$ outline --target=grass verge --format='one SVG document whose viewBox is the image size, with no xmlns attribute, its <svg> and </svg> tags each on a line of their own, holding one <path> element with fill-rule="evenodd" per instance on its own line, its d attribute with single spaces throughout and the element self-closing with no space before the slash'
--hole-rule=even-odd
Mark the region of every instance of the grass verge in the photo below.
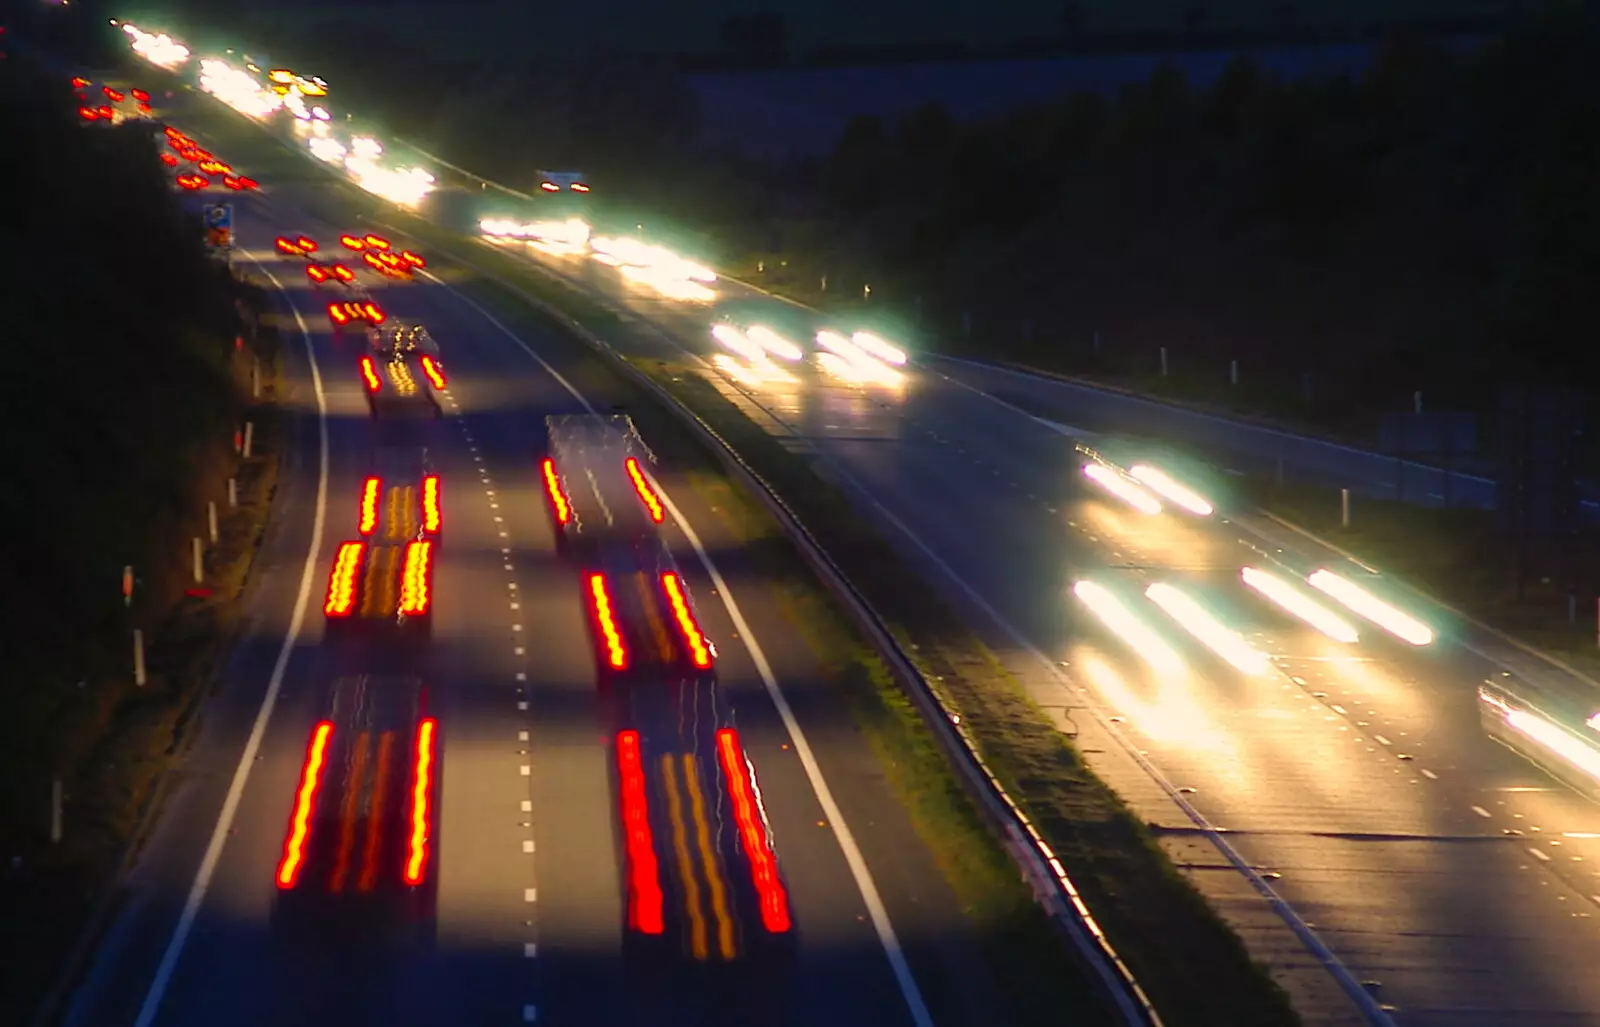
<svg viewBox="0 0 1600 1027">
<path fill-rule="evenodd" d="M 1519 596 L 1515 584 L 1513 549 L 1496 531 L 1493 512 L 1464 508 L 1429 508 L 1352 496 L 1350 527 L 1343 527 L 1340 490 L 1250 477 L 1245 480 L 1246 491 L 1260 507 L 1341 547 L 1370 565 L 1402 579 L 1529 646 L 1548 653 L 1584 673 L 1600 679 L 1600 647 L 1597 643 L 1596 611 L 1591 595 L 1582 596 L 1570 620 L 1567 591 L 1561 583 L 1531 582 Z M 1577 540 L 1586 559 L 1592 559 L 1598 541 L 1588 529 Z"/>
<path fill-rule="evenodd" d="M 1110 937 L 1172 1027 L 1243 1023 L 1263 1026 L 1299 1023 L 1286 996 L 1195 888 L 1179 873 L 1143 825 L 1093 773 L 983 642 L 897 556 L 845 498 L 697 376 L 658 362 L 641 367 L 726 440 L 789 505 L 891 625 L 930 681 L 942 682 L 943 699 L 967 722 L 989 762 L 1055 848 Z M 1023 889 L 998 842 L 985 830 L 920 719 L 867 645 L 832 607 L 788 543 L 758 547 L 779 590 L 800 589 L 781 597 L 819 652 L 831 652 L 835 679 L 850 698 L 851 710 L 893 772 L 888 777 L 965 904 L 979 917 L 987 959 L 1030 1022 L 1060 1022 L 1060 988 L 1081 989 L 1081 973 L 1066 973 L 1066 954 Z M 525 263 L 379 203 L 343 184 L 334 186 L 355 206 L 444 253 L 458 255 L 562 311 L 602 338 L 626 329 L 618 317 L 591 298 L 528 267 Z M 595 360 L 580 371 L 605 381 L 574 383 L 581 391 L 593 386 L 628 406 L 646 437 L 672 465 L 721 478 L 715 459 L 686 437 L 671 414 Z M 488 280 L 465 275 L 452 281 L 510 324 L 548 321 L 521 298 Z M 761 515 L 743 499 L 746 538 L 757 538 Z"/>
<path fill-rule="evenodd" d="M 276 488 L 286 429 L 276 403 L 279 387 L 277 331 L 267 326 L 235 362 L 236 383 L 248 397 L 250 353 L 262 358 L 262 396 L 245 413 L 255 424 L 251 458 L 234 453 L 231 440 L 220 440 L 195 467 L 194 495 L 214 497 L 218 507 L 218 541 L 205 550 L 206 581 L 195 588 L 188 554 L 168 554 L 142 569 L 126 619 L 104 638 L 84 639 L 84 645 L 107 653 L 99 672 L 68 686 L 77 693 L 59 706 L 57 775 L 64 789 L 60 841 L 50 838 L 50 795 L 39 796 L 37 829 L 20 837 L 0 884 L 0 944 L 9 955 L 0 974 L 0 1022 L 23 1023 L 57 985 L 71 984 L 63 975 L 82 969 L 70 965 L 105 922 L 113 880 L 136 854 L 159 803 L 167 773 L 183 756 L 206 697 L 212 692 L 239 622 L 241 603 Z M 137 626 L 146 637 L 146 684 L 139 686 L 133 676 L 131 632 Z M 204 507 L 184 514 L 194 531 L 206 532 Z M 227 508 L 228 478 L 237 480 L 237 507 Z"/>
</svg>

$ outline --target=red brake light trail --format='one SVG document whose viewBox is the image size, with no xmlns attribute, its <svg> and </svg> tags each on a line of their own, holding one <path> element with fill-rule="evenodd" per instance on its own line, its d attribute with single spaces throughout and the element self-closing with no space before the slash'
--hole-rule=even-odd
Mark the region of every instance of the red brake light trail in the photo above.
<svg viewBox="0 0 1600 1027">
<path fill-rule="evenodd" d="M 289 829 L 277 875 L 277 884 L 280 889 L 292 888 L 297 881 L 304 861 L 304 851 L 310 828 L 310 817 L 324 766 L 327 746 L 333 730 L 332 722 L 323 721 L 316 724 L 308 749 Z"/>
<path fill-rule="evenodd" d="M 356 597 L 357 580 L 365 545 L 361 542 L 344 542 L 337 552 L 330 575 L 327 595 L 324 609 L 325 615 L 332 617 L 348 617 L 353 610 Z"/>
<path fill-rule="evenodd" d="M 708 670 L 712 665 L 712 657 L 709 645 L 694 618 L 680 580 L 676 574 L 670 571 L 662 573 L 661 582 L 670 604 L 679 629 L 689 647 L 691 659 L 695 667 Z"/>
<path fill-rule="evenodd" d="M 574 183 L 570 185 L 570 190 L 582 193 L 587 193 L 591 191 L 588 185 L 581 183 Z"/>
<path fill-rule="evenodd" d="M 425 354 L 421 358 L 421 363 L 424 371 L 435 389 L 441 391 L 445 389 L 447 382 L 440 366 L 431 356 Z"/>
<path fill-rule="evenodd" d="M 433 541 L 417 540 L 407 544 L 403 565 L 399 606 L 399 613 L 408 616 L 419 616 L 427 612 L 431 603 L 432 563 Z"/>
<path fill-rule="evenodd" d="M 589 575 L 589 588 L 598 625 L 604 638 L 608 665 L 614 669 L 625 669 L 627 665 L 627 653 L 614 616 L 612 603 L 603 574 L 594 573 Z"/>
<path fill-rule="evenodd" d="M 318 244 L 313 240 L 304 236 L 299 236 L 295 241 L 302 253 L 309 253 L 316 252 L 318 248 Z"/>
<path fill-rule="evenodd" d="M 329 271 L 336 277 L 345 282 L 353 281 L 354 275 L 352 271 L 347 267 L 341 264 L 334 264 L 329 267 Z"/>
<path fill-rule="evenodd" d="M 385 251 L 389 250 L 391 246 L 390 242 L 382 237 L 369 234 L 364 237 L 364 243 L 374 249 Z"/>
<path fill-rule="evenodd" d="M 559 524 L 564 525 L 569 523 L 571 516 L 571 509 L 563 490 L 552 459 L 546 457 L 542 463 L 542 471 L 547 491 L 551 499 Z"/>
<path fill-rule="evenodd" d="M 327 309 L 328 317 L 338 326 L 342 326 L 348 324 L 350 320 L 350 316 L 345 310 L 342 304 L 334 303 L 330 303 Z"/>
<path fill-rule="evenodd" d="M 406 884 L 415 885 L 422 882 L 427 864 L 431 831 L 431 817 L 430 800 L 435 748 L 436 720 L 427 717 L 418 724 L 410 815 L 410 829 L 406 864 L 403 876 Z"/>
<path fill-rule="evenodd" d="M 125 95 L 109 86 L 104 86 L 103 92 L 107 99 L 115 103 L 120 103 L 125 99 Z"/>
<path fill-rule="evenodd" d="M 305 269 L 308 278 L 317 283 L 326 282 L 329 276 L 326 270 L 320 266 L 315 264 L 308 264 Z"/>
<path fill-rule="evenodd" d="M 717 746 L 743 847 L 750 865 L 753 882 L 758 893 L 763 924 L 770 933 L 785 933 L 791 928 L 791 921 L 785 889 L 779 876 L 776 861 L 768 841 L 765 825 L 759 814 L 753 784 L 735 730 L 725 728 L 717 730 Z"/>
<path fill-rule="evenodd" d="M 403 261 L 412 266 L 418 268 L 424 268 L 427 266 L 424 258 L 417 254 L 408 250 L 402 251 L 399 255 Z"/>
<path fill-rule="evenodd" d="M 98 112 L 94 109 L 83 105 L 78 111 L 80 118 L 86 121 L 98 120 L 99 116 Z"/>
<path fill-rule="evenodd" d="M 660 523 L 664 520 L 663 506 L 645 478 L 635 457 L 626 458 L 625 464 L 628 475 L 637 493 L 646 507 L 653 522 Z"/>
<path fill-rule="evenodd" d="M 285 237 L 277 237 L 275 240 L 275 246 L 281 252 L 290 255 L 302 255 L 302 251 L 296 242 Z"/>
<path fill-rule="evenodd" d="M 71 81 L 72 86 L 76 89 L 83 89 L 90 85 L 90 80 L 82 77 L 74 77 Z"/>
<path fill-rule="evenodd" d="M 358 530 L 361 535 L 366 536 L 371 535 L 376 528 L 379 517 L 379 503 L 382 487 L 381 479 L 369 476 L 364 483 L 361 502 Z"/>
<path fill-rule="evenodd" d="M 103 119 L 108 120 L 113 120 L 115 112 L 113 108 L 108 105 L 102 105 L 97 108 L 98 115 Z"/>
<path fill-rule="evenodd" d="M 552 182 L 544 182 L 540 184 L 542 190 L 548 192 L 560 192 L 560 187 Z"/>
<path fill-rule="evenodd" d="M 134 88 L 131 92 L 136 101 L 143 103 L 150 103 L 150 96 L 145 90 Z"/>
<path fill-rule="evenodd" d="M 386 314 L 378 307 L 374 303 L 368 302 L 361 307 L 364 318 L 375 326 L 384 323 L 387 319 Z"/>
<path fill-rule="evenodd" d="M 629 873 L 628 918 L 630 927 L 645 934 L 658 935 L 664 932 L 663 904 L 664 899 L 659 880 L 659 871 L 648 814 L 647 798 L 638 731 L 626 730 L 617 735 L 617 749 L 623 825 L 625 832 Z"/>
<path fill-rule="evenodd" d="M 353 251 L 360 251 L 366 249 L 366 242 L 359 237 L 347 234 L 340 237 L 340 244 Z"/>
<path fill-rule="evenodd" d="M 160 156 L 161 161 L 169 167 L 176 167 L 179 162 L 177 157 L 170 153 L 162 152 Z M 80 110 L 80 114 L 84 113 Z"/>
<path fill-rule="evenodd" d="M 369 393 L 377 393 L 381 387 L 381 380 L 376 371 L 374 363 L 370 356 L 365 355 L 361 356 L 361 368 L 365 385 Z"/>
<path fill-rule="evenodd" d="M 442 524 L 441 488 L 438 475 L 431 474 L 424 477 L 422 484 L 423 529 L 427 534 L 439 534 Z"/>
</svg>

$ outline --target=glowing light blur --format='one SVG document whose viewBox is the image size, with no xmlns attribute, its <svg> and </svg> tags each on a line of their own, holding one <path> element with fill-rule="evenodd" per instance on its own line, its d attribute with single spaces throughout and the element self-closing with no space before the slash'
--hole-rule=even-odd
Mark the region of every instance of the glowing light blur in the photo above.
<svg viewBox="0 0 1600 1027">
<path fill-rule="evenodd" d="M 768 359 L 762 347 L 754 343 L 742 332 L 731 324 L 719 323 L 711 326 L 711 334 L 713 338 L 727 348 L 753 362 L 763 362 Z"/>
<path fill-rule="evenodd" d="M 1109 467 L 1098 463 L 1090 463 L 1084 466 L 1084 475 L 1107 491 L 1142 513 L 1149 515 L 1159 515 L 1163 510 L 1161 503 L 1146 490 Z"/>
<path fill-rule="evenodd" d="M 1354 645 L 1359 639 L 1358 632 L 1352 625 L 1283 579 L 1253 567 L 1245 567 L 1240 571 L 1243 583 L 1291 614 L 1335 641 Z"/>
<path fill-rule="evenodd" d="M 851 336 L 851 341 L 858 349 L 875 358 L 897 366 L 904 366 L 909 358 L 904 351 L 894 346 L 873 333 L 858 331 Z"/>
<path fill-rule="evenodd" d="M 165 34 L 151 34 L 125 22 L 121 28 L 129 38 L 133 51 L 143 59 L 155 66 L 170 70 L 179 67 L 188 61 L 191 55 L 189 49 Z"/>
<path fill-rule="evenodd" d="M 222 60 L 206 59 L 200 62 L 201 73 L 199 79 L 200 87 L 240 113 L 257 120 L 263 120 L 282 106 L 282 98 L 265 87 L 248 72 L 235 68 Z"/>
<path fill-rule="evenodd" d="M 1252 647 L 1237 633 L 1225 625 L 1190 596 L 1169 584 L 1156 582 L 1146 589 L 1146 596 L 1195 638 L 1241 672 L 1250 675 L 1263 675 L 1271 669 L 1271 663 L 1267 656 Z"/>
<path fill-rule="evenodd" d="M 729 354 L 717 353 L 712 356 L 712 362 L 715 367 L 729 377 L 749 387 L 758 387 L 771 384 L 797 383 L 797 379 L 777 365 L 767 360 L 744 362 Z"/>
<path fill-rule="evenodd" d="M 1164 499 L 1199 516 L 1211 516 L 1214 511 L 1213 505 L 1203 497 L 1174 480 L 1160 469 L 1144 465 L 1135 465 L 1129 471 L 1129 476 L 1139 482 Z"/>
<path fill-rule="evenodd" d="M 1415 646 L 1424 646 L 1432 643 L 1436 637 L 1429 627 L 1402 611 L 1376 597 L 1347 579 L 1325 569 L 1319 569 L 1306 579 L 1309 584 L 1333 598 L 1354 612 L 1401 639 Z"/>
<path fill-rule="evenodd" d="M 803 358 L 803 351 L 795 344 L 764 325 L 753 325 L 746 329 L 745 335 L 748 340 L 757 344 L 765 351 L 784 360 L 798 361 Z"/>
<path fill-rule="evenodd" d="M 1600 781 L 1600 752 L 1577 736 L 1556 723 L 1530 711 L 1513 708 L 1497 696 L 1480 688 L 1479 698 L 1497 710 L 1503 717 L 1506 725 L 1559 757 L 1575 768 Z"/>
<path fill-rule="evenodd" d="M 1181 657 L 1153 630 L 1106 588 L 1091 581 L 1083 580 L 1076 583 L 1073 588 L 1074 595 L 1115 634 L 1158 673 L 1171 676 L 1187 675 L 1187 668 Z"/>
</svg>

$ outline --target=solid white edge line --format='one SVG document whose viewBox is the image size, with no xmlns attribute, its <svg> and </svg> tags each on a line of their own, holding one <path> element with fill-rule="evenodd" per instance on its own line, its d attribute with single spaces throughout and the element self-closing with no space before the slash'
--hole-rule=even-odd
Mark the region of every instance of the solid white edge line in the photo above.
<svg viewBox="0 0 1600 1027">
<path fill-rule="evenodd" d="M 276 277 L 252 256 L 252 260 L 283 297 L 295 317 L 309 363 L 317 405 L 319 437 L 319 475 L 312 536 L 291 621 L 259 709 L 210 840 L 183 909 L 144 998 L 133 1027 L 150 1027 L 157 1015 L 213 877 L 255 759 L 301 632 L 322 544 L 329 473 L 329 440 L 326 400 L 309 330 L 300 312 Z"/>
<path fill-rule="evenodd" d="M 807 776 L 859 890 L 915 1027 L 934 1027 L 934 1023 L 912 973 L 865 860 L 848 827 L 801 728 L 779 686 L 767 660 L 718 569 L 698 537 L 667 494 L 647 471 L 650 479 L 711 580 L 791 738 Z M 542 367 L 591 414 L 599 416 L 586 397 L 524 341 L 479 304 L 431 274 L 423 274 L 482 315 Z"/>
</svg>

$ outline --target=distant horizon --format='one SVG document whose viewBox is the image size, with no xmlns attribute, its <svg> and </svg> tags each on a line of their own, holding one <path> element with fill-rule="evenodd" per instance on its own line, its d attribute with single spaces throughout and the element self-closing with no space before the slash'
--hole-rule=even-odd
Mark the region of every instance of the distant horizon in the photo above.
<svg viewBox="0 0 1600 1027">
<path fill-rule="evenodd" d="M 783 15 L 791 61 L 825 48 L 913 47 L 957 43 L 989 53 L 1023 40 L 1045 41 L 1064 38 L 1063 0 L 1021 0 L 976 12 L 969 0 L 922 0 L 911 17 L 904 13 L 904 0 L 695 0 L 670 6 L 641 4 L 636 0 L 594 0 L 582 5 L 537 6 L 514 0 L 455 0 L 445 4 L 418 0 L 347 0 L 341 3 L 318 3 L 313 0 L 241 0 L 234 8 L 241 26 L 281 17 L 286 8 L 315 23 L 372 22 L 445 58 L 580 55 L 599 50 L 665 55 L 712 54 L 722 49 L 722 27 L 727 18 L 769 10 Z M 1300 27 L 1346 29 L 1365 24 L 1505 15 L 1537 9 L 1537 0 L 1293 0 L 1212 0 L 1208 4 L 1181 0 L 1080 0 L 1081 31 L 1095 36 L 1184 31 L 1197 27 L 1185 13 L 1205 9 L 1202 32 Z"/>
</svg>

